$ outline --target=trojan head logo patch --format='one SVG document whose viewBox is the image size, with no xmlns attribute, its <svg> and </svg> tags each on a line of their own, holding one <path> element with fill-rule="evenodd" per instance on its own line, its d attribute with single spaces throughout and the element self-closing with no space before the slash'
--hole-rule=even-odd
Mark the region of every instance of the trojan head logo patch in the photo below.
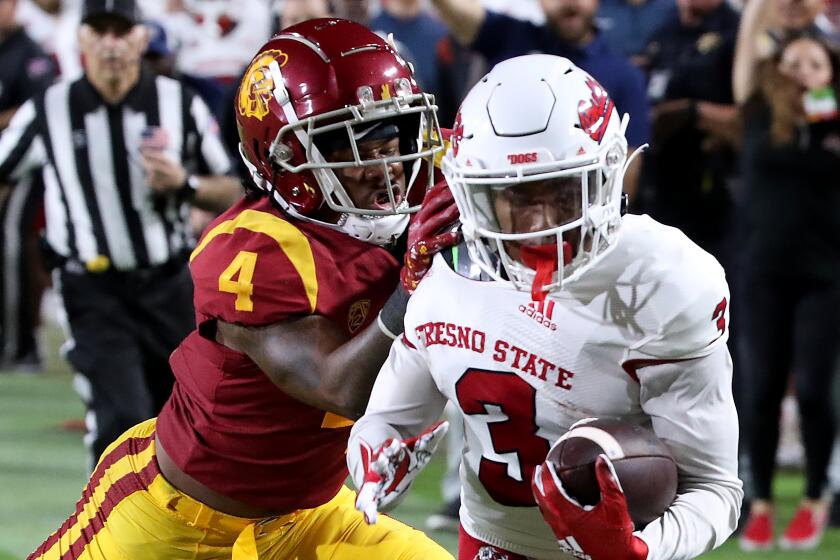
<svg viewBox="0 0 840 560">
<path fill-rule="evenodd" d="M 275 88 L 274 80 L 269 69 L 269 64 L 276 59 L 281 69 L 288 61 L 288 55 L 279 50 L 270 50 L 260 54 L 254 59 L 246 71 L 239 89 L 238 104 L 238 109 L 241 115 L 248 117 L 254 117 L 261 121 L 269 112 L 268 106 Z"/>
<path fill-rule="evenodd" d="M 580 100 L 578 106 L 579 119 L 582 129 L 595 141 L 600 143 L 606 131 L 608 123 L 614 108 L 614 103 L 609 97 L 607 93 L 599 83 L 590 77 L 585 81 L 591 92 L 591 96 L 589 100 Z"/>
<path fill-rule="evenodd" d="M 362 299 L 352 304 L 348 312 L 348 329 L 350 333 L 353 333 L 359 329 L 364 322 L 369 312 L 371 304 L 370 299 Z"/>
</svg>

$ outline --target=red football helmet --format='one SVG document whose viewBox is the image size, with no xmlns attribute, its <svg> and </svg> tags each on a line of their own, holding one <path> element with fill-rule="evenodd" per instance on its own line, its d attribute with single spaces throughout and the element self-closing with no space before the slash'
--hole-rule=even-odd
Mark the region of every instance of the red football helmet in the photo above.
<svg viewBox="0 0 840 560">
<path fill-rule="evenodd" d="M 290 215 L 343 231 L 357 238 L 377 244 L 387 243 L 403 232 L 408 219 L 407 214 L 418 209 L 409 202 L 411 188 L 416 184 L 414 200 L 419 201 L 426 187 L 433 183 L 434 157 L 443 147 L 433 96 L 421 92 L 408 64 L 390 44 L 363 26 L 346 20 L 326 18 L 307 21 L 287 28 L 264 45 L 250 63 L 240 84 L 236 102 L 236 115 L 240 138 L 240 152 L 257 186 L 270 193 Z M 372 166 L 384 166 L 387 185 L 388 209 L 357 208 L 333 171 L 338 168 Z M 361 159 L 357 143 L 379 123 L 399 132 L 400 150 L 398 155 L 374 159 Z M 396 163 L 404 164 L 407 192 L 396 198 L 387 167 Z M 328 161 L 324 156 L 325 146 L 334 145 L 337 136 L 353 155 L 346 161 Z M 322 219 L 327 208 L 340 215 L 335 222 Z"/>
</svg>

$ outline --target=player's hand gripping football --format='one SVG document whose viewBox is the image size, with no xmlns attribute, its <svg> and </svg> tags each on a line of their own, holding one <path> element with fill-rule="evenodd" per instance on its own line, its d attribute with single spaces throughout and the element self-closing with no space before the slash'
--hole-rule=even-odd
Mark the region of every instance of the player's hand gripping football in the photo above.
<svg viewBox="0 0 840 560">
<path fill-rule="evenodd" d="M 356 509 L 362 512 L 368 525 L 376 523 L 378 512 L 387 510 L 394 505 L 410 486 L 416 476 L 428 462 L 448 429 L 448 422 L 442 421 L 431 426 L 417 436 L 404 440 L 389 439 L 373 451 L 362 442 L 362 459 L 365 471 L 363 482 L 358 491 L 355 505 Z"/>
<path fill-rule="evenodd" d="M 551 462 L 547 461 L 535 468 L 532 484 L 532 491 L 543 516 L 558 539 L 559 546 L 568 554 L 586 560 L 646 560 L 649 548 L 645 542 L 633 534 L 634 526 L 627 508 L 627 502 L 611 461 L 603 454 L 596 459 L 595 470 L 601 494 L 600 502 L 593 506 L 583 506 L 567 493 Z"/>
<path fill-rule="evenodd" d="M 434 255 L 444 249 L 459 244 L 461 237 L 460 232 L 452 230 L 459 218 L 460 214 L 450 190 L 445 181 L 440 181 L 426 192 L 420 209 L 410 223 L 408 233 L 408 245 L 401 274 L 401 280 L 404 288 L 409 294 L 413 292 L 430 267 Z"/>
</svg>

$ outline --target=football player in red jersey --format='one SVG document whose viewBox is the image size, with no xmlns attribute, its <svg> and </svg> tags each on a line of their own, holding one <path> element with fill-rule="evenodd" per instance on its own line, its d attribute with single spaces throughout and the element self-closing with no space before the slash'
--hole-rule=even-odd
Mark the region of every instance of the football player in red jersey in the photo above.
<svg viewBox="0 0 840 560">
<path fill-rule="evenodd" d="M 392 338 L 401 332 L 407 294 L 398 286 L 403 249 L 398 248 L 411 213 L 434 178 L 434 158 L 443 143 L 432 98 L 420 91 L 407 64 L 390 45 L 360 25 L 337 19 L 320 19 L 289 27 L 261 48 L 244 74 L 236 104 L 242 155 L 253 174 L 254 189 L 208 227 L 191 257 L 198 327 L 170 357 L 177 383 L 160 416 L 132 428 L 105 450 L 73 515 L 29 558 L 255 558 L 346 559 L 367 558 L 435 559 L 452 557 L 420 532 L 391 519 L 371 527 L 354 508 L 354 495 L 346 486 L 345 448 L 352 421 L 364 411 L 375 376 L 386 357 Z M 431 235 L 450 218 L 448 189 L 443 185 L 430 189 L 408 235 L 413 262 L 405 277 L 415 283 L 436 248 L 454 241 L 454 234 Z"/>
</svg>

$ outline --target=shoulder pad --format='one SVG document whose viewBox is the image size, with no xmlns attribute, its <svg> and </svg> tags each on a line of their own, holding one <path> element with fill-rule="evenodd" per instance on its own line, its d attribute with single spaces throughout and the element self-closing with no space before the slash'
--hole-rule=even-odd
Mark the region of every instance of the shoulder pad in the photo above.
<svg viewBox="0 0 840 560">
<path fill-rule="evenodd" d="M 719 345 L 725 343 L 728 337 L 730 294 L 723 269 L 713 256 L 704 251 L 678 230 L 654 222 L 648 218 L 637 218 L 635 226 L 634 239 L 627 239 L 628 256 L 636 253 L 644 255 L 633 263 L 639 274 L 634 282 L 638 286 L 645 285 L 650 288 L 650 296 L 645 299 L 645 313 L 649 318 L 650 336 L 635 349 L 651 357 L 689 359 L 709 354 Z"/>
<path fill-rule="evenodd" d="M 190 258 L 190 267 L 194 283 L 196 309 L 203 315 L 241 324 L 255 325 L 270 324 L 291 316 L 313 313 L 316 307 L 319 287 L 316 271 L 316 261 L 319 255 L 307 235 L 292 223 L 269 213 L 247 209 L 217 222 L 207 230 Z"/>
<path fill-rule="evenodd" d="M 470 280 L 481 281 L 492 281 L 491 277 L 480 269 L 470 258 L 469 252 L 466 244 L 463 242 L 456 246 L 450 247 L 441 252 L 441 256 L 450 268 L 459 275 Z"/>
</svg>

